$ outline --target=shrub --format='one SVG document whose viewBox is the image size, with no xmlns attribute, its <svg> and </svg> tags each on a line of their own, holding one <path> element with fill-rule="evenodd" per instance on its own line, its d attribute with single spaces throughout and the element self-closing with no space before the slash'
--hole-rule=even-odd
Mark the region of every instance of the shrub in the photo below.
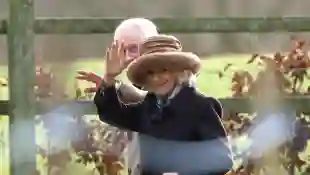
<svg viewBox="0 0 310 175">
<path fill-rule="evenodd" d="M 305 41 L 293 39 L 293 44 L 292 48 L 289 52 L 285 53 L 276 52 L 274 55 L 270 56 L 255 54 L 244 64 L 255 64 L 260 67 L 259 72 L 256 74 L 243 70 L 239 70 L 233 71 L 233 75 L 231 79 L 231 89 L 233 93 L 232 97 L 254 97 L 262 103 L 273 105 L 270 103 L 276 95 L 278 97 L 297 95 L 308 95 L 310 91 L 309 81 L 305 81 L 310 78 L 307 71 L 310 65 L 310 59 L 308 55 L 308 51 Z M 277 149 L 277 155 L 282 163 L 281 168 L 285 168 L 289 174 L 295 174 L 295 167 L 301 172 L 308 174 L 310 169 L 310 165 L 306 164 L 307 160 L 303 160 L 299 154 L 305 151 L 310 134 L 309 123 L 306 116 L 300 113 L 298 113 L 295 120 L 298 125 L 296 123 L 296 137 L 291 141 L 286 142 Z M 251 125 L 251 120 L 254 118 L 243 114 L 235 113 L 231 113 L 224 117 L 224 124 L 231 136 L 232 135 L 239 135 L 245 128 L 249 128 Z M 243 164 L 233 171 L 229 172 L 231 174 L 253 174 L 256 172 L 266 170 L 266 165 L 262 165 L 263 158 L 251 159 L 243 162 Z M 223 77 L 234 64 L 227 64 L 219 74 L 219 79 Z"/>
<path fill-rule="evenodd" d="M 37 123 L 42 123 L 47 132 L 47 139 L 52 138 L 61 139 L 65 141 L 69 141 L 70 148 L 53 151 L 53 148 L 44 149 L 38 146 L 38 152 L 40 156 L 48 162 L 47 167 L 49 174 L 61 174 L 65 169 L 67 164 L 73 161 L 82 164 L 86 166 L 91 165 L 94 167 L 94 171 L 96 171 L 101 175 L 107 174 L 112 175 L 117 175 L 122 171 L 124 171 L 124 160 L 123 153 L 128 142 L 127 131 L 122 131 L 116 128 L 103 123 L 97 120 L 88 120 L 82 116 L 62 116 L 50 115 L 48 116 L 42 116 L 37 119 Z M 42 92 L 37 94 L 38 100 L 42 101 L 45 99 L 50 97 L 51 91 L 51 82 L 45 82 L 48 81 L 53 81 L 49 73 L 43 75 L 37 74 L 37 76 L 42 76 L 42 77 L 37 78 L 37 88 L 37 92 Z M 76 95 L 75 100 L 87 99 L 92 100 L 92 94 L 83 94 L 83 90 L 76 86 L 75 92 Z M 58 124 L 52 122 L 62 122 L 61 126 L 66 126 L 62 129 L 55 127 Z M 74 128 L 74 133 L 68 131 L 64 128 Z M 60 119 L 55 119 L 52 117 L 57 117 Z M 43 76 L 49 77 L 50 78 L 44 78 Z"/>
</svg>

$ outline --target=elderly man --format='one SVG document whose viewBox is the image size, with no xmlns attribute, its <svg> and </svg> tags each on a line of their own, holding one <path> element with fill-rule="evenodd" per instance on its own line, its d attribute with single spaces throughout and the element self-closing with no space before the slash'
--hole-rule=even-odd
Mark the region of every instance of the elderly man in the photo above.
<svg viewBox="0 0 310 175">
<path fill-rule="evenodd" d="M 144 40 L 149 37 L 153 36 L 158 35 L 157 28 L 153 22 L 147 19 L 143 18 L 132 18 L 124 21 L 116 28 L 114 35 L 114 41 L 123 41 L 126 53 L 125 52 L 125 57 L 126 62 L 122 70 L 126 69 L 127 65 L 134 59 L 139 56 L 138 45 Z M 119 89 L 119 96 L 123 103 L 127 103 L 136 102 L 140 100 L 145 94 L 145 93 L 134 86 L 130 84 L 122 84 Z M 95 83 L 95 87 L 85 89 L 86 92 L 96 92 L 102 81 L 102 77 L 93 73 L 94 72 L 90 72 L 78 71 L 78 79 L 87 81 Z"/>
<path fill-rule="evenodd" d="M 149 37 L 153 36 L 158 35 L 157 28 L 153 22 L 147 19 L 141 18 L 132 18 L 123 21 L 116 29 L 114 33 L 114 41 L 123 41 L 126 53 L 125 52 L 125 57 L 126 62 L 122 70 L 126 69 L 127 65 L 134 59 L 139 56 L 138 45 L 144 40 Z M 130 84 L 122 84 L 119 88 L 118 94 L 121 101 L 125 103 L 128 103 L 140 101 L 144 96 L 145 92 L 140 90 L 134 86 Z M 128 167 L 132 169 L 131 172 L 132 175 L 139 174 L 135 168 L 139 161 L 139 145 L 137 139 L 137 135 L 135 132 L 133 135 L 133 140 L 128 147 L 128 156 L 130 160 L 128 163 Z M 78 79 L 84 80 L 95 83 L 95 87 L 87 88 L 86 91 L 89 92 L 96 92 L 102 81 L 102 77 L 93 73 L 94 72 L 89 72 L 79 71 Z"/>
</svg>

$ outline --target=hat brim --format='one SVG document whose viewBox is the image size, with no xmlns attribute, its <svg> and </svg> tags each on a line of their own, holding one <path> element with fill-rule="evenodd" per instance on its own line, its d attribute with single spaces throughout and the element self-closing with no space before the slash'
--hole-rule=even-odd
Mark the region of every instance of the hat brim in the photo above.
<svg viewBox="0 0 310 175">
<path fill-rule="evenodd" d="M 158 53 L 153 53 L 141 56 L 136 59 L 128 66 L 127 75 L 128 79 L 133 83 L 140 86 L 143 86 L 146 76 L 150 71 L 157 71 L 161 69 L 163 70 L 163 69 L 174 72 L 188 70 L 192 71 L 193 75 L 199 72 L 201 64 L 200 58 L 196 55 L 190 52 L 162 52 L 160 53 L 156 52 Z"/>
</svg>

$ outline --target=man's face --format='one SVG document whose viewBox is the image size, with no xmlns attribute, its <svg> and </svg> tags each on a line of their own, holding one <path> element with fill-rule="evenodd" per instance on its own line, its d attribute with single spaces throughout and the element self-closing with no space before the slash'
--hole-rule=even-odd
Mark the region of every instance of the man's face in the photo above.
<svg viewBox="0 0 310 175">
<path fill-rule="evenodd" d="M 143 41 L 143 37 L 138 33 L 136 32 L 134 33 L 125 33 L 121 36 L 120 40 L 124 42 L 125 52 L 127 60 L 128 59 L 136 58 L 140 55 L 139 48 L 139 44 Z"/>
</svg>

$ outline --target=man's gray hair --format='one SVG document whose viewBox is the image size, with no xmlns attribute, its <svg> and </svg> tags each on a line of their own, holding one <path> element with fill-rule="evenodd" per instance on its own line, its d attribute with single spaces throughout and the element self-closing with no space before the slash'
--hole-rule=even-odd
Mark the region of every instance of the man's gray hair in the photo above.
<svg viewBox="0 0 310 175">
<path fill-rule="evenodd" d="M 139 36 L 140 35 L 145 38 L 158 35 L 158 31 L 156 25 L 151 21 L 145 18 L 132 18 L 125 20 L 122 22 L 120 24 L 116 29 L 114 33 L 114 40 L 116 40 L 120 39 L 123 33 L 126 32 L 139 32 Z"/>
</svg>

